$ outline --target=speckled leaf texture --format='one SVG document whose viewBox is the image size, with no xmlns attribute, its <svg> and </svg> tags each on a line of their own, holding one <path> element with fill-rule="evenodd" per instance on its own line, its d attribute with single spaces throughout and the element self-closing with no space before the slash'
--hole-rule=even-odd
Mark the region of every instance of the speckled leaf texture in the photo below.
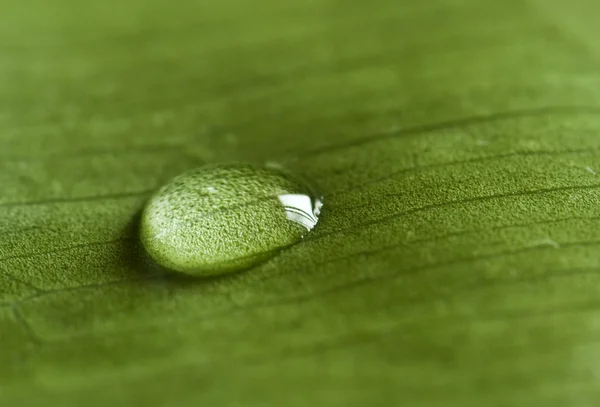
<svg viewBox="0 0 600 407">
<path fill-rule="evenodd" d="M 0 406 L 288 407 L 501 406 L 587 407 L 600 405 L 600 5 L 597 1 L 387 0 L 108 0 L 0 0 Z M 222 278 L 184 279 L 162 274 L 144 255 L 138 237 L 139 212 L 152 192 L 173 176 L 208 162 L 276 163 L 318 184 L 326 200 L 320 222 L 310 236 L 257 268 Z"/>
</svg>

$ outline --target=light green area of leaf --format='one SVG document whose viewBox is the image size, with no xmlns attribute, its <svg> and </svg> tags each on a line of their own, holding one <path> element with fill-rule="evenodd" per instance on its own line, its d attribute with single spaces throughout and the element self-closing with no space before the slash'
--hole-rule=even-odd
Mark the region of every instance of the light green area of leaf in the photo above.
<svg viewBox="0 0 600 407">
<path fill-rule="evenodd" d="M 600 38 L 597 1 L 371 0 L 202 0 L 193 1 L 135 0 L 96 2 L 73 0 L 1 0 L 0 11 L 0 405 L 5 406 L 359 406 L 596 406 L 600 400 Z M 148 195 L 170 177 L 205 162 L 277 162 L 319 183 L 327 201 L 319 224 L 311 236 L 255 270 L 221 279 L 193 281 L 161 276 L 141 253 L 135 224 Z"/>
</svg>

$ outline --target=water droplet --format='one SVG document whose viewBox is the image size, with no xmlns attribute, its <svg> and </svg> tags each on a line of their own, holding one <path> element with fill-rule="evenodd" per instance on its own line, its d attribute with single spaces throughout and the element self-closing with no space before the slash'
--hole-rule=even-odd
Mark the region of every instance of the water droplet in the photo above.
<svg viewBox="0 0 600 407">
<path fill-rule="evenodd" d="M 201 276 L 221 274 L 247 268 L 274 256 L 281 249 L 299 241 L 317 224 L 323 202 L 306 183 L 275 167 L 262 167 L 245 164 L 228 164 L 202 167 L 179 175 L 160 189 L 148 202 L 142 213 L 141 226 L 141 240 L 146 250 L 155 261 L 167 268 L 189 274 Z"/>
</svg>

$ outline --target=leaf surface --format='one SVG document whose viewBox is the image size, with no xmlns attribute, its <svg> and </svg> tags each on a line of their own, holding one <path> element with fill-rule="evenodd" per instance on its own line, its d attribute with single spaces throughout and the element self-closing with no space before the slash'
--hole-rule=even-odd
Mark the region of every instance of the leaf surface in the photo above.
<svg viewBox="0 0 600 407">
<path fill-rule="evenodd" d="M 589 406 L 600 400 L 598 381 L 600 286 L 600 30 L 594 18 L 600 11 L 596 2 L 440 0 L 420 1 L 258 0 L 78 2 L 74 0 L 4 0 L 0 5 L 0 397 L 1 405 L 90 406 L 367 406 L 410 405 L 445 406 Z M 258 268 L 224 278 L 192 281 L 160 274 L 146 259 L 139 245 L 136 218 L 149 194 L 173 175 L 208 162 L 278 162 L 318 184 L 326 199 L 321 221 L 311 236 Z"/>
</svg>

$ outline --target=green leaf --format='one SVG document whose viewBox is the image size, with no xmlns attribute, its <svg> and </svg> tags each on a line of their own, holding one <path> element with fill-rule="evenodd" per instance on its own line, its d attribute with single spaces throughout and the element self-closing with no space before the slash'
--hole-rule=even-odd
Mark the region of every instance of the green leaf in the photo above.
<svg viewBox="0 0 600 407">
<path fill-rule="evenodd" d="M 592 406 L 600 400 L 598 381 L 600 285 L 600 87 L 598 1 L 359 0 L 214 0 L 198 1 L 134 0 L 107 2 L 4 0 L 0 5 L 0 400 L 2 406 L 397 406 Z M 138 240 L 137 217 L 150 193 L 174 175 L 203 164 L 233 161 L 279 163 L 317 183 L 326 197 L 321 220 L 311 236 L 258 268 L 224 278 L 191 280 L 162 275 L 145 257 Z"/>
</svg>

